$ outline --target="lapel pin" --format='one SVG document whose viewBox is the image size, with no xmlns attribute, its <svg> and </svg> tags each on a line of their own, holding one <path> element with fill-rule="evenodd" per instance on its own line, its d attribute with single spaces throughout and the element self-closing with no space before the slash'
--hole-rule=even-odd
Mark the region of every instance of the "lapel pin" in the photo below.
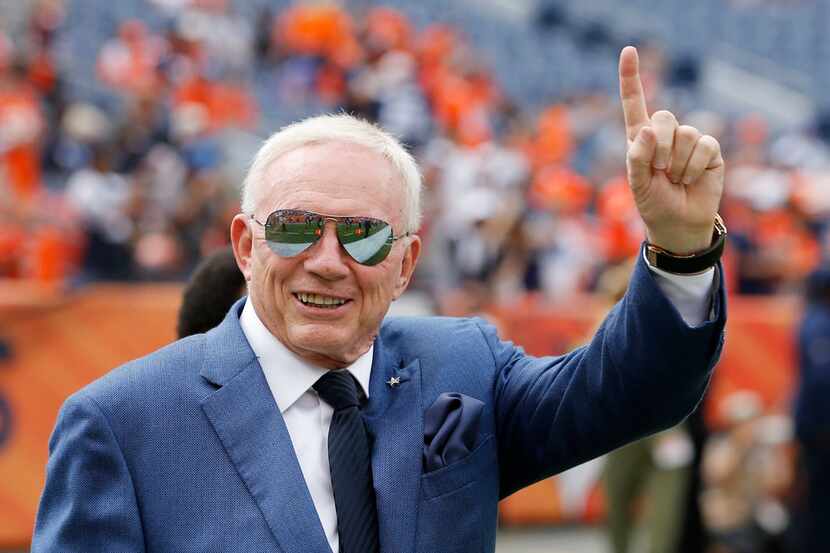
<svg viewBox="0 0 830 553">
<path fill-rule="evenodd" d="M 401 381 L 400 382 L 400 377 L 390 377 L 390 379 L 386 382 L 391 388 L 395 388 L 396 386 L 400 385 Z"/>
</svg>

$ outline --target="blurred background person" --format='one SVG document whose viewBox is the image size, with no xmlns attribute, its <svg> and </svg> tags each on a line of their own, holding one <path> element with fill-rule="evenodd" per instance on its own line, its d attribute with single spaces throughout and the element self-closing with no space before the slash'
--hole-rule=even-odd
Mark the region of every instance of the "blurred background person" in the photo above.
<svg viewBox="0 0 830 553">
<path fill-rule="evenodd" d="M 177 337 L 182 338 L 194 334 L 206 332 L 220 323 L 236 300 L 246 294 L 246 281 L 238 267 L 231 248 L 227 247 L 213 253 L 202 261 L 195 269 L 183 292 L 182 301 L 178 316 Z"/>
<path fill-rule="evenodd" d="M 66 186 L 66 200 L 78 215 L 87 237 L 83 268 L 84 278 L 91 280 L 126 280 L 132 276 L 133 266 L 131 241 L 135 230 L 132 211 L 135 192 L 131 182 L 114 171 L 115 151 L 107 144 L 98 144 L 92 150 L 89 165 L 76 171 L 69 179 Z"/>
<path fill-rule="evenodd" d="M 782 551 L 785 546 L 784 533 L 790 523 L 785 501 L 787 491 L 793 482 L 793 469 L 787 446 L 792 438 L 791 424 L 787 417 L 764 415 L 762 401 L 757 393 L 745 390 L 736 392 L 725 398 L 722 408 L 728 425 L 723 431 L 713 435 L 705 446 L 702 465 L 702 476 L 704 487 L 700 500 L 703 519 L 710 536 L 707 553 L 771 553 Z"/>
<path fill-rule="evenodd" d="M 604 480 L 608 509 L 608 528 L 613 553 L 623 553 L 636 550 L 635 542 L 645 543 L 645 550 L 652 553 L 677 551 L 681 539 L 685 512 L 685 499 L 689 483 L 691 466 L 694 453 L 693 446 L 684 425 L 674 428 L 616 450 L 607 456 L 604 475 Z M 642 536 L 638 535 L 637 529 L 642 529 Z"/>
<path fill-rule="evenodd" d="M 806 288 L 806 306 L 798 334 L 799 383 L 794 408 L 795 430 L 800 448 L 800 458 L 805 478 L 806 505 L 804 511 L 804 533 L 802 545 L 804 551 L 820 551 L 830 543 L 830 457 L 830 409 L 827 402 L 830 397 L 830 269 L 823 267 L 810 275 Z"/>
</svg>

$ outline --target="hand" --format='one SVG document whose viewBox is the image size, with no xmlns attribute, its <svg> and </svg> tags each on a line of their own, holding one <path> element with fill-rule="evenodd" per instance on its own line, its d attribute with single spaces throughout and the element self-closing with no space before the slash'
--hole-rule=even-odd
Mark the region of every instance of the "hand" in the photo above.
<svg viewBox="0 0 830 553">
<path fill-rule="evenodd" d="M 640 214 L 646 226 L 648 241 L 673 253 L 683 255 L 703 250 L 710 247 L 715 219 L 723 189 L 724 165 L 719 143 L 711 136 L 702 134 L 694 127 L 679 125 L 674 115 L 666 110 L 656 112 L 649 118 L 639 72 L 637 50 L 628 45 L 621 51 L 619 67 L 621 100 L 624 114 L 628 146 L 626 159 L 628 179 Z"/>
</svg>

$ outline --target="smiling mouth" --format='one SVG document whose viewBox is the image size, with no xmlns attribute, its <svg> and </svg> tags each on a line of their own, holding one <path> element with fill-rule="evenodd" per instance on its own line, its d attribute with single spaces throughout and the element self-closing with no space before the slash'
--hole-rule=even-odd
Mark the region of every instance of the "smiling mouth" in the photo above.
<svg viewBox="0 0 830 553">
<path fill-rule="evenodd" d="M 305 293 L 293 293 L 294 297 L 298 299 L 302 304 L 307 306 L 325 309 L 335 309 L 345 304 L 351 300 L 349 300 L 317 294 Z"/>
</svg>

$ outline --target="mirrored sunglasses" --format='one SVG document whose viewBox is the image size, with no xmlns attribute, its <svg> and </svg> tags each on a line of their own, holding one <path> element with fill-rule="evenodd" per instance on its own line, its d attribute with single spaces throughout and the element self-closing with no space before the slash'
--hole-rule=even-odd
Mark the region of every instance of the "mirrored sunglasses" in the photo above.
<svg viewBox="0 0 830 553">
<path fill-rule="evenodd" d="M 334 217 L 301 210 L 278 210 L 271 213 L 263 224 L 251 214 L 250 218 L 264 228 L 266 242 L 272 251 L 282 257 L 293 257 L 308 249 L 322 237 L 326 222 L 331 221 L 335 222 L 337 238 L 348 254 L 358 263 L 369 266 L 375 265 L 383 261 L 388 255 L 395 241 L 411 234 L 407 233 L 395 237 L 391 225 L 383 220 L 366 217 Z"/>
</svg>

